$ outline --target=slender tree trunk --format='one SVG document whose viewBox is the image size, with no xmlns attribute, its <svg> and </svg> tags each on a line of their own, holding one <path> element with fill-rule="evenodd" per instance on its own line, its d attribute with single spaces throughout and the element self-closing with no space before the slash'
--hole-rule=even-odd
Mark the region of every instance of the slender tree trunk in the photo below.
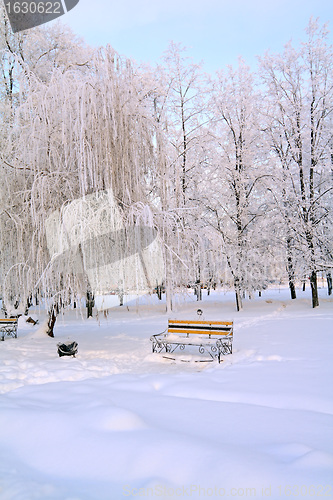
<svg viewBox="0 0 333 500">
<path fill-rule="evenodd" d="M 196 289 L 195 293 L 197 297 L 197 301 L 201 301 L 202 299 L 202 292 L 201 283 L 199 282 L 198 281 L 195 287 L 195 291 Z"/>
<path fill-rule="evenodd" d="M 313 270 L 311 273 L 310 277 L 310 281 L 312 296 L 312 307 L 314 308 L 319 306 L 318 290 L 317 285 L 317 275 L 316 271 Z"/>
<path fill-rule="evenodd" d="M 236 306 L 238 313 L 242 308 L 242 303 L 241 292 L 239 284 L 239 279 L 237 278 L 234 279 L 234 283 L 236 302 Z"/>
<path fill-rule="evenodd" d="M 197 275 L 196 285 L 195 287 L 196 291 L 197 301 L 201 301 L 202 300 L 202 296 L 201 279 L 201 271 L 200 264 L 198 264 Z"/>
<path fill-rule="evenodd" d="M 235 183 L 235 192 L 237 212 L 236 222 L 237 230 L 237 253 L 236 251 L 237 259 L 237 274 L 234 278 L 234 282 L 236 299 L 236 306 L 238 312 L 242 309 L 242 294 L 245 300 L 244 279 L 240 279 L 242 268 L 244 264 L 243 259 L 243 231 L 241 203 L 241 196 L 239 187 Z M 236 171 L 241 172 L 242 170 L 242 155 L 237 152 L 237 146 L 236 149 Z M 241 289 L 243 287 L 243 295 Z"/>
<path fill-rule="evenodd" d="M 32 298 L 33 298 L 31 293 L 27 298 L 26 301 L 26 305 L 24 313 L 26 315 L 28 315 L 29 311 L 29 308 L 33 305 Z"/>
<path fill-rule="evenodd" d="M 316 102 L 315 92 L 315 88 L 318 83 L 313 81 L 312 68 L 311 70 L 312 92 L 312 99 L 310 107 L 311 139 L 311 157 L 309 177 L 309 195 L 310 207 L 313 203 L 314 199 L 314 175 L 316 164 L 315 156 L 316 144 L 315 121 L 315 117 L 314 117 Z M 312 307 L 314 308 L 319 306 L 318 290 L 317 285 L 317 277 L 315 261 L 315 254 L 313 234 L 312 233 L 308 233 L 310 237 L 310 242 L 309 247 L 311 252 L 312 270 L 310 278 L 311 289 L 312 295 Z M 312 211 L 309 218 L 309 220 L 313 229 L 315 226 L 314 215 Z"/>
<path fill-rule="evenodd" d="M 317 276 L 314 251 L 313 237 L 311 232 L 307 230 L 306 235 L 307 240 L 309 251 L 310 249 L 311 257 L 311 267 L 310 282 L 312 298 L 312 307 L 314 308 L 319 306 L 318 290 L 317 285 Z"/>
<path fill-rule="evenodd" d="M 91 291 L 89 290 L 88 290 L 86 295 L 87 297 L 86 303 L 87 311 L 87 318 L 91 317 L 93 316 L 94 298 L 94 297 Z"/>
<path fill-rule="evenodd" d="M 295 274 L 293 261 L 292 254 L 292 249 L 291 245 L 292 241 L 290 237 L 288 237 L 287 240 L 287 268 L 291 298 L 292 299 L 296 299 L 296 292 L 294 278 L 295 280 Z"/>
<path fill-rule="evenodd" d="M 4 314 L 5 318 L 9 317 L 8 316 L 8 314 L 6 306 L 3 297 L 2 300 L 2 310 Z"/>
<path fill-rule="evenodd" d="M 289 276 L 289 287 L 290 291 L 291 299 L 295 299 L 297 298 L 296 295 L 296 291 L 294 282 Z"/>
<path fill-rule="evenodd" d="M 54 336 L 54 328 L 56 321 L 56 317 L 57 317 L 56 313 L 56 309 L 53 305 L 49 311 L 48 310 L 48 315 L 49 317 L 47 327 L 48 325 L 47 335 L 53 338 Z"/>
<path fill-rule="evenodd" d="M 236 307 L 238 312 L 242 309 L 242 301 L 241 296 L 239 290 L 235 290 L 236 303 Z"/>
<path fill-rule="evenodd" d="M 171 313 L 172 309 L 173 309 L 172 298 L 172 294 L 171 285 L 168 279 L 166 281 L 166 309 L 167 313 Z"/>
<path fill-rule="evenodd" d="M 332 295 L 332 275 L 330 270 L 328 273 L 327 271 L 327 280 L 328 294 L 329 296 Z"/>
<path fill-rule="evenodd" d="M 236 307 L 237 311 L 240 311 L 242 308 L 242 303 L 240 285 L 240 281 L 233 270 L 229 257 L 227 255 L 227 263 L 228 265 L 234 280 L 234 286 L 236 302 Z"/>
<path fill-rule="evenodd" d="M 296 143 L 298 147 L 299 153 L 298 163 L 302 206 L 302 217 L 304 224 L 308 226 L 305 232 L 306 239 L 311 258 L 311 267 L 310 282 L 312 297 L 312 308 L 319 306 L 317 283 L 317 279 L 315 259 L 315 253 L 312 228 L 309 224 L 313 224 L 313 221 L 311 217 L 309 219 L 309 214 L 307 209 L 305 181 L 304 176 L 302 147 L 300 117 L 300 113 L 297 113 L 297 139 Z M 310 204 L 313 200 L 313 175 L 314 171 L 313 148 L 313 131 L 312 114 L 311 116 L 311 162 L 309 180 L 310 188 L 309 186 L 310 196 L 309 198 Z"/>
</svg>

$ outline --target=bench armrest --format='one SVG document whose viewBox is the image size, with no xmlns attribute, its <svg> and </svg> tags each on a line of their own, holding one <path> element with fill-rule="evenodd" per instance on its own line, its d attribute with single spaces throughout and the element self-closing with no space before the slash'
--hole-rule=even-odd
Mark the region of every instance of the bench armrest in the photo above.
<svg viewBox="0 0 333 500">
<path fill-rule="evenodd" d="M 155 338 L 163 335 L 165 336 L 167 331 L 167 330 L 166 328 L 163 332 L 156 334 L 152 335 L 150 338 L 151 341 L 156 341 L 157 343 L 159 339 Z"/>
</svg>

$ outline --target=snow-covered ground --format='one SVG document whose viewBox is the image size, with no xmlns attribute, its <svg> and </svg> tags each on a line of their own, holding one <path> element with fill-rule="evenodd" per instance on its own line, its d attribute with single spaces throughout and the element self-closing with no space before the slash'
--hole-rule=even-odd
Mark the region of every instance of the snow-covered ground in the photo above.
<svg viewBox="0 0 333 500">
<path fill-rule="evenodd" d="M 298 292 L 300 299 L 289 301 L 288 289 L 265 291 L 262 297 L 245 302 L 243 312 L 235 313 L 233 294 L 217 292 L 199 303 L 207 319 L 235 320 L 233 352 L 222 364 L 171 362 L 151 353 L 150 335 L 163 331 L 168 321 L 163 305 L 153 298 L 140 305 L 134 303 L 113 309 L 106 319 L 102 313 L 98 319 L 84 320 L 73 311 L 57 321 L 54 340 L 42 334 L 43 325 L 33 327 L 20 320 L 18 339 L 6 339 L 0 346 L 0 500 L 119 500 L 123 498 L 294 498 L 333 497 L 333 409 L 332 392 L 333 302 L 322 288 L 320 308 L 312 310 L 309 292 Z M 179 300 L 174 317 L 194 318 L 198 303 L 190 296 L 184 301 Z M 76 358 L 58 357 L 56 343 L 67 340 L 77 340 L 80 351 Z"/>
</svg>

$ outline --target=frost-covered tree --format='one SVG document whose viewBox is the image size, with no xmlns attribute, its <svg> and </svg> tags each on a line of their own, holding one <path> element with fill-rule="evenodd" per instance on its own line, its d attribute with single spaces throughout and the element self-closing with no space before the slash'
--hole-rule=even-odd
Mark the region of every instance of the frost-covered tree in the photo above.
<svg viewBox="0 0 333 500">
<path fill-rule="evenodd" d="M 267 209 L 265 198 L 264 181 L 269 174 L 265 171 L 265 159 L 261 148 L 260 125 L 258 120 L 259 98 L 254 89 L 253 75 L 241 59 L 237 69 L 229 68 L 227 72 L 221 72 L 214 86 L 211 105 L 215 114 L 215 125 L 212 129 L 214 137 L 212 145 L 214 152 L 211 165 L 206 174 L 206 203 L 206 220 L 219 235 L 220 243 L 232 278 L 236 296 L 237 311 L 241 309 L 243 292 L 262 286 L 259 268 L 263 253 L 262 242 L 264 241 L 262 219 Z"/>
<path fill-rule="evenodd" d="M 206 110 L 207 104 L 205 97 L 207 90 L 200 65 L 194 63 L 185 54 L 185 49 L 178 44 L 171 43 L 164 57 L 165 66 L 163 70 L 165 103 L 167 118 L 168 136 L 170 144 L 169 155 L 170 169 L 172 169 L 175 183 L 175 191 L 176 207 L 185 207 L 191 195 L 191 189 L 196 180 L 196 175 L 198 168 L 198 153 L 202 140 L 202 132 L 207 121 L 207 114 Z"/>
<path fill-rule="evenodd" d="M 327 31 L 325 26 L 320 28 L 317 21 L 311 20 L 307 29 L 307 41 L 297 50 L 289 42 L 282 55 L 266 55 L 261 61 L 261 74 L 266 86 L 268 95 L 271 100 L 270 122 L 268 132 L 274 153 L 280 161 L 281 175 L 277 176 L 279 180 L 275 187 L 282 201 L 284 219 L 288 227 L 286 235 L 289 255 L 296 241 L 304 258 L 310 277 L 313 307 L 318 306 L 317 276 L 322 248 L 320 241 L 321 227 L 330 212 L 327 204 L 331 194 L 329 145 L 332 139 L 332 130 L 330 126 L 330 118 L 333 108 L 333 97 L 332 48 L 327 45 Z M 289 279 L 294 273 L 289 267 Z"/>
<path fill-rule="evenodd" d="M 159 82 L 160 94 L 156 99 L 156 107 L 161 111 L 160 115 L 164 141 L 163 182 L 165 186 L 162 190 L 168 193 L 166 199 L 167 211 L 173 209 L 173 221 L 177 223 L 169 232 L 168 244 L 180 258 L 178 265 L 179 270 L 173 282 L 186 287 L 189 282 L 197 282 L 196 292 L 200 299 L 203 265 L 201 261 L 201 232 L 200 209 L 198 205 L 198 192 L 205 160 L 204 150 L 207 139 L 207 85 L 206 78 L 203 74 L 200 65 L 194 64 L 192 60 L 186 56 L 185 49 L 179 45 L 171 43 L 163 59 L 164 66 L 158 68 L 157 76 Z"/>
</svg>

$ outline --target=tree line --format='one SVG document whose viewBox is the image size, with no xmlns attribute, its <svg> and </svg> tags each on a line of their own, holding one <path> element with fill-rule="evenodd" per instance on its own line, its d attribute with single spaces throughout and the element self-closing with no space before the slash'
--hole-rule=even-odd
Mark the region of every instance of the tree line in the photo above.
<svg viewBox="0 0 333 500">
<path fill-rule="evenodd" d="M 272 282 L 288 281 L 291 297 L 296 299 L 296 283 L 309 281 L 313 307 L 318 306 L 318 272 L 327 277 L 328 293 L 332 293 L 332 270 L 333 108 L 333 51 L 328 42 L 328 27 L 311 18 L 305 32 L 305 40 L 297 46 L 288 43 L 281 54 L 267 53 L 258 59 L 258 66 L 252 71 L 240 57 L 235 67 L 223 68 L 213 76 L 204 74 L 201 66 L 190 59 L 182 46 L 171 43 L 160 64 L 153 67 L 139 65 L 119 55 L 109 46 L 93 50 L 60 23 L 13 35 L 2 7 L 0 33 L 0 112 L 1 116 L 0 131 L 0 276 L 3 301 L 8 310 L 22 309 L 41 299 L 47 302 L 51 319 L 64 306 L 95 294 L 86 275 L 73 264 L 73 254 L 67 252 L 66 257 L 54 259 L 50 255 L 47 233 L 50 218 L 55 212 L 62 218 L 66 206 L 96 193 L 112 192 L 111 210 L 116 210 L 124 227 L 144 224 L 156 230 L 162 247 L 164 266 L 163 286 L 166 290 L 168 310 L 172 308 L 172 298 L 176 290 L 194 287 L 199 300 L 202 286 L 210 288 L 222 283 L 234 288 L 237 310 L 241 310 L 243 298 L 264 289 Z M 102 252 L 98 238 L 92 252 Z M 93 225 L 93 218 L 85 218 L 87 226 Z M 75 253 L 76 259 L 81 246 L 78 241 Z M 153 284 L 161 291 L 161 282 Z"/>
</svg>

